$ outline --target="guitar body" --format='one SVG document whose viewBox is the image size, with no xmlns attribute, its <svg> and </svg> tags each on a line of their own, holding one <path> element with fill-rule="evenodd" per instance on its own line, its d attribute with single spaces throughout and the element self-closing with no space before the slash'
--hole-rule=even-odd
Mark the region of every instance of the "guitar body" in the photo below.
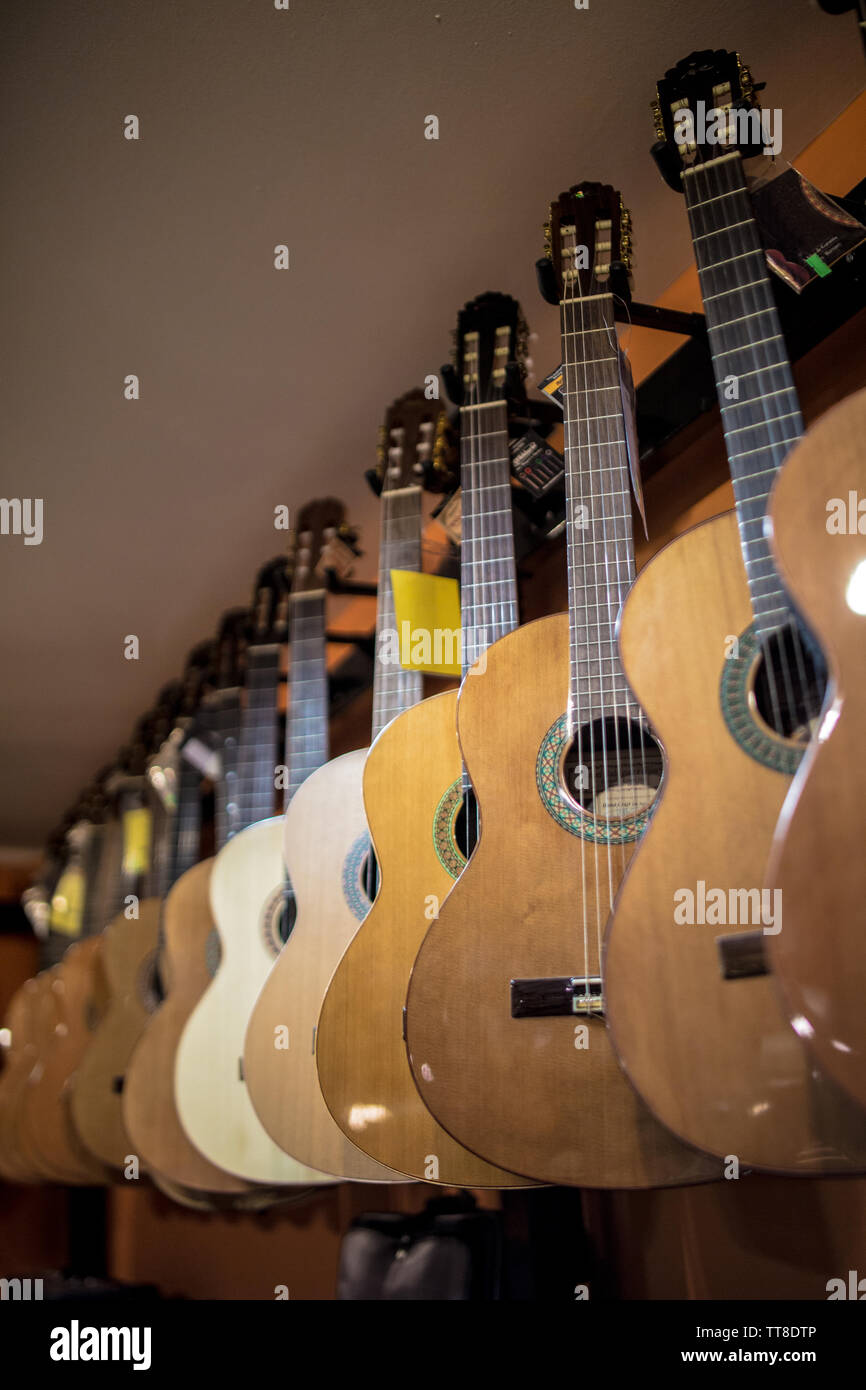
<svg viewBox="0 0 866 1390">
<path fill-rule="evenodd" d="M 210 882 L 210 902 L 213 921 L 218 931 L 222 954 L 217 972 L 187 1021 L 175 1057 L 175 1097 L 180 1121 L 193 1145 L 214 1165 L 249 1182 L 308 1185 L 333 1182 L 333 1178 L 297 1162 L 276 1145 L 257 1118 L 242 1073 L 244 1038 L 249 1017 L 279 950 L 278 924 L 283 894 L 282 817 L 273 817 L 254 823 L 228 841 L 213 861 Z"/>
<path fill-rule="evenodd" d="M 4 1027 L 9 1031 L 10 1041 L 4 1052 L 4 1064 L 0 1080 L 0 1178 L 16 1182 L 36 1182 L 40 1176 L 25 1159 L 19 1148 L 20 1118 L 21 1108 L 29 1077 L 38 1059 L 37 1009 L 40 995 L 50 990 L 50 979 L 46 971 L 35 978 L 26 980 L 13 995 L 4 1018 Z"/>
<path fill-rule="evenodd" d="M 834 725 L 812 743 L 787 797 L 774 843 L 767 883 L 782 892 L 784 930 L 768 940 L 770 960 L 790 1015 L 807 1022 L 809 1047 L 824 1071 L 862 1105 L 866 1105 L 866 1016 L 862 990 L 866 957 L 863 923 L 866 871 L 863 854 L 866 742 L 866 618 L 848 605 L 845 592 L 853 574 L 866 558 L 866 539 L 849 513 L 849 494 L 866 495 L 866 392 L 860 392 L 825 415 L 790 455 L 777 482 L 771 503 L 776 557 L 793 596 L 821 642 L 830 668 Z M 846 514 L 844 530 L 829 532 L 827 503 L 839 498 Z"/>
<path fill-rule="evenodd" d="M 667 754 L 660 801 L 621 888 L 605 945 L 605 985 L 609 1025 L 626 1071 L 657 1117 L 680 1137 L 719 1156 L 736 1155 L 741 1164 L 787 1173 L 859 1171 L 866 1162 L 866 1117 L 818 1070 L 784 1015 L 769 974 L 723 979 L 716 938 L 752 931 L 758 943 L 769 939 L 749 925 L 684 924 L 675 920 L 676 894 L 713 889 L 760 890 L 772 837 L 792 776 L 746 751 L 747 743 L 769 761 L 797 763 L 799 753 L 751 715 L 748 690 L 754 656 L 744 635 L 753 620 L 735 517 L 731 512 L 696 527 L 662 549 L 638 577 L 621 615 L 621 652 L 626 673 Z M 740 638 L 739 656 L 725 659 L 732 635 Z"/>
<path fill-rule="evenodd" d="M 111 1179 L 108 1170 L 82 1145 L 72 1120 L 70 1102 L 75 1074 L 93 1038 L 95 1029 L 108 1004 L 107 985 L 101 958 L 103 937 L 94 935 L 69 947 L 61 963 L 50 972 L 52 987 L 41 996 L 38 1051 L 39 1059 L 30 1075 L 21 1113 L 21 1149 L 46 1180 L 72 1184 L 103 1184 Z"/>
<path fill-rule="evenodd" d="M 122 1100 L 123 1120 L 135 1151 L 160 1186 L 208 1194 L 240 1194 L 250 1191 L 250 1185 L 214 1166 L 191 1144 L 179 1120 L 174 1091 L 175 1054 L 185 1025 L 212 979 L 207 955 L 215 934 L 209 896 L 213 859 L 208 859 L 187 870 L 168 892 L 163 906 L 163 942 L 160 958 L 160 970 L 165 996 L 160 1006 L 148 1020 L 129 1061 Z"/>
<path fill-rule="evenodd" d="M 121 911 L 103 932 L 102 959 L 109 991 L 109 1005 L 75 1074 L 71 1099 L 72 1117 L 82 1143 L 104 1164 L 121 1169 L 134 1150 L 123 1120 L 122 1096 L 129 1059 L 154 1006 L 154 967 L 158 940 L 161 899 L 145 898 L 140 901 L 138 919 L 128 920 Z"/>
<path fill-rule="evenodd" d="M 653 1119 L 621 1071 L 601 1018 L 583 1020 L 580 1047 L 574 1017 L 511 1017 L 510 980 L 599 973 L 598 944 L 590 938 L 586 957 L 581 925 L 583 892 L 588 918 L 595 918 L 595 893 L 617 874 L 631 846 L 612 849 L 574 835 L 546 809 L 537 781 L 538 755 L 568 705 L 569 627 L 566 614 L 535 621 L 505 636 L 488 649 L 486 674 L 469 674 L 462 685 L 458 708 L 460 742 L 481 812 L 481 836 L 471 860 L 427 932 L 414 966 L 407 1001 L 407 1043 L 415 1079 L 427 1103 L 447 1130 L 478 1151 L 529 1176 L 550 1182 L 595 1187 L 642 1187 L 699 1181 L 718 1175 L 718 1165 L 681 1145 Z"/>
<path fill-rule="evenodd" d="M 354 1145 L 336 1123 L 323 1099 L 316 1066 L 315 1035 L 321 1001 L 334 971 L 370 906 L 361 878 L 370 847 L 362 795 L 362 774 L 367 750 L 355 750 L 331 761 L 307 777 L 292 797 L 284 823 L 284 855 L 296 903 L 296 923 L 261 991 L 247 1030 L 244 1057 L 248 1089 L 261 1123 L 279 1146 L 301 1162 L 341 1178 L 383 1182 L 403 1181 L 403 1176 L 376 1162 Z M 279 1029 L 288 1029 L 288 1047 L 275 1046 Z"/>
<path fill-rule="evenodd" d="M 420 1180 L 467 1187 L 512 1187 L 525 1185 L 523 1180 L 474 1155 L 445 1132 L 422 1103 L 408 1066 L 402 1028 L 406 991 L 415 956 L 424 935 L 431 898 L 444 899 L 455 881 L 445 862 L 458 874 L 465 861 L 453 841 L 453 815 L 460 806 L 462 765 L 455 735 L 456 691 L 446 691 L 410 708 L 384 728 L 368 755 L 363 782 L 367 819 L 380 867 L 380 891 L 337 967 L 322 1006 L 317 1033 L 317 1063 L 324 1096 L 341 1128 L 377 1160 Z"/>
</svg>

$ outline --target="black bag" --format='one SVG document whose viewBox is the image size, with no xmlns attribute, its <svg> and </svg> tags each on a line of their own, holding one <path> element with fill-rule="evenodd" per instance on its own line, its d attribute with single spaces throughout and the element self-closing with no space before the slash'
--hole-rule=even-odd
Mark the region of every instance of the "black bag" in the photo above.
<svg viewBox="0 0 866 1390">
<path fill-rule="evenodd" d="M 433 1198 L 422 1212 L 414 1216 L 400 1213 L 371 1213 L 358 1216 L 349 1229 L 341 1246 L 336 1298 L 340 1300 L 491 1300 L 499 1298 L 502 1260 L 502 1232 L 499 1212 L 479 1209 L 472 1197 L 468 1196 Z"/>
</svg>

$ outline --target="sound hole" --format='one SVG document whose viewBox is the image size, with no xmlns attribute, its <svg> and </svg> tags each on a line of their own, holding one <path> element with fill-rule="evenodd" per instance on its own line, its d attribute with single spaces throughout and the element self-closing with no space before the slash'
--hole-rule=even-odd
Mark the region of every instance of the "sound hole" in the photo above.
<svg viewBox="0 0 866 1390">
<path fill-rule="evenodd" d="M 654 800 L 663 774 L 663 760 L 660 747 L 648 732 L 636 722 L 623 717 L 608 716 L 580 726 L 566 749 L 562 765 L 563 780 L 569 796 L 585 813 L 604 820 L 629 819 L 646 810 Z"/>
<path fill-rule="evenodd" d="M 378 862 L 371 848 L 363 859 L 360 876 L 361 884 L 364 892 L 371 904 L 375 900 L 379 886 L 379 875 Z"/>
<path fill-rule="evenodd" d="M 297 906 L 293 891 L 288 884 L 283 891 L 280 903 L 272 925 L 273 940 L 281 947 L 286 943 L 294 927 L 297 916 Z"/>
<path fill-rule="evenodd" d="M 780 737 L 806 743 L 821 711 L 826 683 L 826 674 L 821 658 L 801 631 L 794 624 L 788 624 L 764 640 L 753 674 L 750 700 L 763 722 Z"/>
<path fill-rule="evenodd" d="M 157 954 L 153 951 L 140 964 L 137 984 L 138 996 L 145 1009 L 150 1013 L 155 1012 L 163 1000 L 164 995 L 158 969 Z"/>
<path fill-rule="evenodd" d="M 158 953 L 154 962 L 152 984 L 152 994 L 155 1001 L 154 1007 L 158 1007 L 164 1002 L 166 995 L 166 991 L 160 967 L 160 957 Z"/>
<path fill-rule="evenodd" d="M 462 856 L 468 860 L 477 843 L 479 831 L 479 813 L 474 791 L 469 787 L 464 793 L 460 808 L 454 821 L 454 840 Z"/>
</svg>

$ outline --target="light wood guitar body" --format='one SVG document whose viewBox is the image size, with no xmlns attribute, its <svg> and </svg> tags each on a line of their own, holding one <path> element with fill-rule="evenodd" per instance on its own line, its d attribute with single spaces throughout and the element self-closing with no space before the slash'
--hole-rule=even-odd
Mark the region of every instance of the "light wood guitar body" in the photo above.
<svg viewBox="0 0 866 1390">
<path fill-rule="evenodd" d="M 107 986 L 101 958 L 103 941 L 100 935 L 72 944 L 60 964 L 47 973 L 51 976 L 50 993 L 42 995 L 43 1017 L 40 1025 L 39 1060 L 30 1075 L 21 1113 L 21 1148 L 46 1180 L 72 1184 L 101 1184 L 110 1180 L 110 1172 L 82 1145 L 72 1120 L 70 1102 L 74 1078 L 107 1005 Z"/>
<path fill-rule="evenodd" d="M 47 971 L 24 982 L 10 1000 L 3 1022 L 10 1035 L 10 1040 L 4 1051 L 4 1064 L 0 1079 L 0 1177 L 15 1182 L 37 1182 L 41 1176 L 25 1159 L 19 1148 L 20 1112 L 29 1077 L 38 1059 L 37 1005 L 40 995 L 50 990 L 50 977 Z"/>
<path fill-rule="evenodd" d="M 599 973 L 596 929 L 583 939 L 583 901 L 594 923 L 596 894 L 603 903 L 632 846 L 609 848 L 573 834 L 548 809 L 539 790 L 538 759 L 568 704 L 569 632 L 566 614 L 531 622 L 488 648 L 486 673 L 466 676 L 457 706 L 460 742 L 481 810 L 481 835 L 472 859 L 427 932 L 415 963 L 407 998 L 407 1043 L 416 1082 L 437 1118 L 452 1134 L 490 1158 L 544 1181 L 595 1187 L 641 1187 L 700 1181 L 719 1175 L 719 1165 L 680 1144 L 654 1120 L 621 1071 L 600 1017 L 512 1017 L 510 981 Z"/>
<path fill-rule="evenodd" d="M 148 1020 L 130 1059 L 122 1099 L 124 1121 L 134 1149 L 157 1183 L 167 1189 L 186 1188 L 206 1194 L 240 1194 L 250 1192 L 250 1185 L 210 1163 L 191 1143 L 179 1119 L 174 1092 L 175 1053 L 185 1025 L 212 980 L 208 959 L 210 943 L 219 947 L 210 907 L 210 880 L 214 859 L 208 859 L 188 869 L 166 895 L 163 911 L 163 945 L 160 957 L 160 970 L 165 996 L 160 1006 Z"/>
<path fill-rule="evenodd" d="M 355 750 L 329 762 L 308 777 L 293 795 L 284 822 L 284 856 L 296 902 L 296 923 L 261 991 L 247 1030 L 244 1058 L 248 1089 L 259 1118 L 275 1142 L 299 1161 L 341 1178 L 381 1182 L 404 1181 L 403 1175 L 374 1161 L 349 1140 L 330 1114 L 321 1092 L 315 1058 L 315 1034 L 321 1002 L 332 974 L 370 907 L 361 879 L 369 850 L 369 835 L 364 811 L 361 784 L 367 750 Z M 276 1046 L 278 1035 L 288 1029 L 288 1046 Z"/>
<path fill-rule="evenodd" d="M 279 950 L 274 938 L 283 896 L 282 817 L 273 817 L 253 824 L 233 837 L 216 856 L 211 873 L 210 896 L 213 921 L 219 933 L 222 955 L 216 974 L 188 1020 L 177 1049 L 175 1065 L 175 1097 L 180 1120 L 191 1142 L 215 1165 L 250 1182 L 311 1185 L 335 1180 L 290 1158 L 268 1135 L 254 1111 L 243 1076 L 243 1047 L 248 1018 Z"/>
<path fill-rule="evenodd" d="M 787 459 L 774 491 L 771 506 L 775 553 L 784 579 L 827 654 L 832 694 L 820 732 L 794 779 L 777 831 L 766 882 L 782 892 L 784 930 L 768 940 L 770 959 L 790 1014 L 823 1069 L 862 1105 L 866 1105 L 866 1008 L 863 989 L 866 976 L 866 858 L 863 850 L 866 803 L 866 535 L 858 531 L 856 505 L 866 494 L 866 392 L 861 391 L 823 416 Z M 845 516 L 845 531 L 828 531 L 830 499 L 837 499 Z M 861 565 L 855 607 L 846 601 L 848 586 Z"/>
<path fill-rule="evenodd" d="M 748 919 L 742 924 L 680 923 L 674 917 L 683 890 L 720 889 L 725 893 L 762 888 L 770 844 L 791 776 L 745 751 L 746 742 L 771 759 L 791 748 L 754 719 L 749 708 L 748 679 L 753 660 L 743 635 L 753 619 L 735 518 L 733 512 L 707 521 L 671 543 L 641 572 L 623 608 L 620 639 L 624 669 L 666 752 L 667 765 L 659 803 L 623 882 L 605 945 L 605 986 L 609 1025 L 626 1071 L 655 1114 L 681 1137 L 719 1156 L 735 1155 L 741 1164 L 793 1173 L 859 1171 L 866 1162 L 866 1118 L 816 1066 L 785 1017 L 770 975 L 723 978 L 717 937 L 756 931 Z M 739 655 L 725 659 L 733 637 L 740 638 Z M 758 925 L 755 943 L 766 940 Z M 739 731 L 735 738 L 725 714 Z"/>
<path fill-rule="evenodd" d="M 102 1163 L 120 1169 L 135 1151 L 123 1120 L 122 1095 L 128 1061 L 155 1004 L 153 990 L 161 901 L 158 897 L 141 899 L 138 919 L 127 919 L 122 912 L 117 914 L 103 931 L 102 960 L 109 992 L 109 1005 L 74 1076 L 71 1098 L 72 1118 L 81 1141 Z"/>
<path fill-rule="evenodd" d="M 403 1012 L 410 972 L 429 919 L 431 904 L 443 901 L 455 880 L 445 861 L 458 873 L 464 862 L 451 837 L 451 814 L 460 806 L 462 765 L 455 735 L 456 691 L 447 691 L 419 703 L 392 721 L 373 743 L 364 772 L 364 796 L 369 826 L 381 870 L 378 896 L 338 966 L 324 1000 L 317 1032 L 317 1060 L 324 1096 L 342 1129 L 375 1158 L 413 1177 L 427 1181 L 471 1187 L 517 1187 L 526 1181 L 476 1156 L 445 1132 L 422 1103 L 409 1069 L 403 1037 Z"/>
</svg>

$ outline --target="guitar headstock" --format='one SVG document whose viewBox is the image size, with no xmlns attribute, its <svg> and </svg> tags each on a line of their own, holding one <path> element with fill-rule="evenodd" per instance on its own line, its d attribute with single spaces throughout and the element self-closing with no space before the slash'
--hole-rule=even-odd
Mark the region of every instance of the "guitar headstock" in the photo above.
<svg viewBox="0 0 866 1390">
<path fill-rule="evenodd" d="M 631 219 L 619 193 L 610 186 L 586 181 L 572 187 L 551 204 L 545 230 L 545 249 L 559 300 L 575 300 L 611 292 L 626 301 L 629 296 L 628 278 L 631 268 Z"/>
<path fill-rule="evenodd" d="M 458 315 L 453 372 L 449 378 L 456 385 L 457 404 L 474 405 L 505 399 L 513 388 L 522 385 L 525 369 L 528 329 L 518 302 L 506 294 L 487 292 L 468 302 Z"/>
<path fill-rule="evenodd" d="M 215 654 L 211 681 L 214 691 L 220 691 L 243 686 L 247 633 L 250 617 L 249 610 L 237 608 L 226 611 L 221 619 L 215 643 Z"/>
<path fill-rule="evenodd" d="M 324 498 L 307 503 L 301 510 L 289 542 L 293 571 L 291 590 L 292 598 L 328 587 L 328 572 L 335 572 L 341 577 L 346 577 L 351 571 L 355 556 L 359 553 L 356 544 L 356 531 L 346 523 L 344 503 L 335 498 Z"/>
<path fill-rule="evenodd" d="M 417 485 L 429 491 L 442 491 L 455 483 L 455 439 L 445 411 L 437 401 L 428 400 L 423 390 L 417 388 L 402 395 L 388 407 L 383 424 L 380 428 L 377 452 L 377 468 L 368 476 L 377 494 Z"/>
<path fill-rule="evenodd" d="M 754 95 L 766 85 L 756 83 L 736 52 L 719 49 L 695 51 L 666 72 L 657 85 L 657 95 L 652 105 L 657 143 L 653 146 L 652 153 L 667 183 L 680 192 L 683 169 L 735 151 L 747 158 L 762 154 L 765 140 L 761 132 L 761 111 Z"/>
<path fill-rule="evenodd" d="M 193 717 L 200 704 L 206 687 L 213 677 L 218 645 L 214 639 L 209 639 L 196 645 L 188 654 L 183 677 L 183 693 L 179 713 L 182 718 Z"/>
<path fill-rule="evenodd" d="M 248 645 L 253 646 L 285 643 L 288 638 L 288 597 L 290 589 L 290 571 L 286 556 L 278 556 L 262 567 L 256 578 L 249 618 Z"/>
</svg>

